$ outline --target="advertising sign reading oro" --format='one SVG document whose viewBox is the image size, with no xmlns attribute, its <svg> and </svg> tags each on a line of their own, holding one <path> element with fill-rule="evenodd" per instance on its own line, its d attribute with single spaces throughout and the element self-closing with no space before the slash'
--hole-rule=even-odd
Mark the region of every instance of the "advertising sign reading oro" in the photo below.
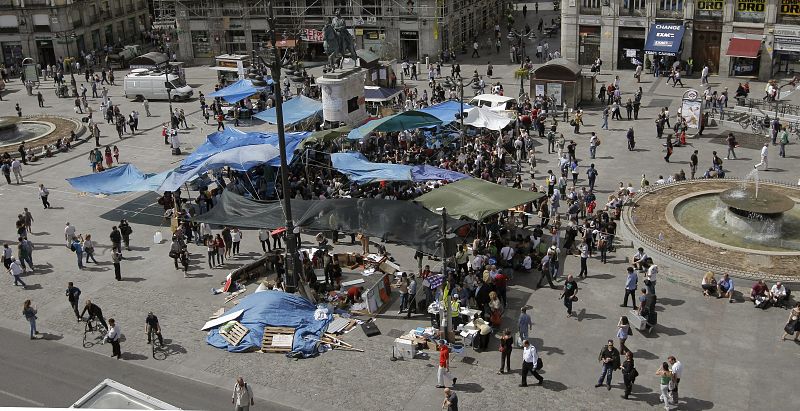
<svg viewBox="0 0 800 411">
<path fill-rule="evenodd" d="M 782 0 L 780 7 L 780 14 L 789 15 L 796 15 L 794 16 L 800 15 L 800 0 Z"/>
</svg>

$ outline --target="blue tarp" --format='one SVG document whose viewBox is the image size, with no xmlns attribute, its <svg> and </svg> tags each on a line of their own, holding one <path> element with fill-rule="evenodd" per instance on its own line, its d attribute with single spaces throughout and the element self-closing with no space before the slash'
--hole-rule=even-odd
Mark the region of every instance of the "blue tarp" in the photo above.
<svg viewBox="0 0 800 411">
<path fill-rule="evenodd" d="M 78 191 L 96 194 L 118 194 L 130 192 L 158 191 L 160 186 L 172 171 L 171 170 L 156 174 L 145 174 L 140 171 L 132 164 L 126 164 L 101 172 L 67 179 L 70 185 Z"/>
<path fill-rule="evenodd" d="M 279 146 L 277 133 L 248 132 L 244 132 L 232 127 L 226 127 L 226 129 L 213 133 L 207 137 L 206 142 L 200 146 L 186 158 L 176 170 L 177 171 L 183 173 L 193 169 L 200 165 L 210 157 L 225 150 L 243 146 L 267 144 L 278 147 Z M 311 134 L 308 132 L 285 132 L 286 146 L 287 162 L 291 163 L 294 151 L 299 143 Z M 280 165 L 278 157 L 266 163 L 276 167 Z"/>
<path fill-rule="evenodd" d="M 364 91 L 365 101 L 370 102 L 384 102 L 390 100 L 400 94 L 403 90 L 399 89 L 381 87 L 365 87 Z"/>
<path fill-rule="evenodd" d="M 438 118 L 445 125 L 458 120 L 456 117 L 461 111 L 461 102 L 454 100 L 449 100 L 444 102 L 421 109 L 419 111 L 430 114 Z M 474 107 L 464 102 L 462 110 L 467 111 Z"/>
<path fill-rule="evenodd" d="M 250 79 L 241 79 L 217 91 L 210 93 L 208 96 L 213 98 L 220 97 L 229 103 L 235 103 L 244 99 L 266 88 L 264 87 L 255 87 Z"/>
<path fill-rule="evenodd" d="M 381 132 L 400 131 L 441 125 L 442 121 L 430 114 L 415 110 L 407 111 L 381 118 L 372 120 L 348 133 L 348 139 L 353 140 L 359 140 L 366 137 L 371 133 L 376 131 Z"/>
<path fill-rule="evenodd" d="M 322 111 L 322 102 L 300 95 L 299 95 L 283 103 L 283 107 L 284 125 L 291 125 L 313 116 L 320 115 Z M 277 124 L 277 116 L 275 106 L 257 114 L 253 117 L 272 124 Z"/>
<path fill-rule="evenodd" d="M 672 56 L 677 55 L 681 47 L 682 38 L 684 33 L 685 27 L 682 23 L 653 23 L 650 27 L 644 49 L 647 54 L 671 55 Z"/>
<path fill-rule="evenodd" d="M 330 314 L 326 319 L 319 321 L 314 319 L 315 305 L 300 296 L 279 291 L 264 291 L 252 294 L 240 300 L 239 304 L 228 310 L 224 315 L 240 310 L 244 310 L 238 321 L 250 330 L 238 346 L 230 346 L 219 333 L 219 326 L 210 330 L 206 339 L 207 343 L 215 347 L 225 349 L 230 352 L 243 352 L 253 349 L 261 348 L 264 330 L 264 326 L 285 327 L 296 328 L 291 352 L 300 354 L 304 357 L 311 357 L 318 353 L 316 348 L 317 342 L 305 340 L 306 335 L 318 340 L 331 321 Z"/>
<path fill-rule="evenodd" d="M 252 146 L 244 146 L 227 149 L 211 156 L 192 169 L 184 172 L 172 172 L 160 187 L 161 191 L 175 191 L 185 183 L 193 179 L 199 175 L 208 171 L 226 166 L 238 171 L 246 171 L 253 167 L 266 163 L 280 156 L 278 147 L 266 144 Z"/>
<path fill-rule="evenodd" d="M 331 158 L 333 167 L 338 171 L 347 175 L 349 179 L 359 184 L 363 184 L 380 181 L 415 181 L 440 180 L 457 181 L 468 177 L 467 175 L 431 166 L 413 166 L 398 164 L 376 163 L 371 162 L 359 153 L 332 153 Z"/>
</svg>

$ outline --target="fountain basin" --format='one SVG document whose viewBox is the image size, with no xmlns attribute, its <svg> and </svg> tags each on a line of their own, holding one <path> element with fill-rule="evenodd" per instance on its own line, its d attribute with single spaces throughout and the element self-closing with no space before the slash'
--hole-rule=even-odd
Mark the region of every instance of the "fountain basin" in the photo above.
<svg viewBox="0 0 800 411">
<path fill-rule="evenodd" d="M 719 194 L 719 199 L 730 208 L 735 213 L 746 217 L 749 214 L 753 214 L 771 218 L 777 218 L 783 213 L 790 210 L 795 206 L 795 202 L 789 197 L 785 195 L 769 189 L 762 189 L 758 190 L 751 187 L 745 188 L 731 188 Z"/>
<path fill-rule="evenodd" d="M 56 130 L 56 125 L 48 121 L 34 120 L 18 120 L 13 122 L 7 122 L 8 118 L 0 118 L 0 150 L 10 150 L 13 146 L 14 150 L 18 144 L 24 142 L 33 142 L 46 137 Z"/>
</svg>

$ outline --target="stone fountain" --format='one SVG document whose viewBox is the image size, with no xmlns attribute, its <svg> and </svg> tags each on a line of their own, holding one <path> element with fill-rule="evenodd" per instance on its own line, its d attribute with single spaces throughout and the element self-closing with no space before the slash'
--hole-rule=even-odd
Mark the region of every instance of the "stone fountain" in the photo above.
<svg viewBox="0 0 800 411">
<path fill-rule="evenodd" d="M 767 189 L 760 189 L 758 171 L 754 169 L 745 179 L 741 186 L 728 189 L 719 194 L 719 199 L 727 208 L 725 220 L 731 227 L 753 233 L 758 233 L 766 239 L 773 238 L 780 238 L 783 218 L 784 213 L 794 208 L 795 203 L 789 196 Z M 748 186 L 747 182 L 752 179 L 754 183 Z"/>
<path fill-rule="evenodd" d="M 19 133 L 18 122 L 21 120 L 17 117 L 0 117 L 0 144 L 3 144 L 7 142 L 14 142 L 18 137 Z"/>
</svg>

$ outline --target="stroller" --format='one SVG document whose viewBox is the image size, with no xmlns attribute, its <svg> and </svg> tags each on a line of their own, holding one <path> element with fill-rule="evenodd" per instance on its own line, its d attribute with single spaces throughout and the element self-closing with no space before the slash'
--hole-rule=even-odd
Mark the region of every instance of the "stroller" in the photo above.
<svg viewBox="0 0 800 411">
<path fill-rule="evenodd" d="M 68 98 L 69 96 L 69 88 L 66 84 L 62 84 L 55 89 L 56 96 L 60 98 Z"/>
</svg>

